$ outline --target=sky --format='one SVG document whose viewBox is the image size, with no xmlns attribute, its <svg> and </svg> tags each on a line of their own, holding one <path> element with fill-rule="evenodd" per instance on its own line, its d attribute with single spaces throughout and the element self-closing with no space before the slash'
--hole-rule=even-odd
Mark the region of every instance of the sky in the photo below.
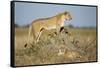
<svg viewBox="0 0 100 68">
<path fill-rule="evenodd" d="M 73 19 L 69 21 L 65 21 L 64 24 L 64 25 L 68 25 L 70 24 L 76 27 L 96 27 L 96 7 L 84 6 L 67 5 L 64 5 L 50 4 L 34 3 L 18 2 L 16 2 L 15 5 L 15 23 L 19 25 L 20 26 L 24 26 L 31 23 L 33 22 L 31 21 L 42 18 L 46 18 L 51 17 L 57 14 L 62 12 L 67 11 L 71 14 L 72 18 Z"/>
</svg>

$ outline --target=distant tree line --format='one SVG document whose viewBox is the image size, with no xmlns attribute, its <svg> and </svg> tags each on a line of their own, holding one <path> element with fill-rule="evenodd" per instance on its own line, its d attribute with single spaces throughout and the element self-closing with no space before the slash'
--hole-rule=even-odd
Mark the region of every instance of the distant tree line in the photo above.
<svg viewBox="0 0 100 68">
<path fill-rule="evenodd" d="M 15 27 L 19 27 L 19 25 L 17 24 L 15 24 Z"/>
<path fill-rule="evenodd" d="M 97 27 L 88 26 L 90 27 L 84 27 L 86 26 L 82 27 L 77 27 L 79 26 L 75 27 L 74 25 L 70 24 L 68 25 L 67 26 L 67 27 L 72 28 L 79 28 L 88 29 L 86 28 L 90 29 L 95 28 Z M 17 24 L 15 24 L 15 27 L 24 28 L 30 27 L 29 26 L 30 24 L 25 25 L 21 26 Z"/>
<path fill-rule="evenodd" d="M 88 26 L 83 26 L 81 27 L 75 26 L 71 24 L 70 24 L 66 27 L 73 28 L 77 28 L 88 29 L 86 28 L 90 29 L 95 28 L 97 27 L 90 26 L 86 27 Z"/>
<path fill-rule="evenodd" d="M 15 24 L 16 29 L 17 27 L 21 28 L 25 28 L 29 27 L 29 24 L 21 26 L 17 24 Z"/>
</svg>

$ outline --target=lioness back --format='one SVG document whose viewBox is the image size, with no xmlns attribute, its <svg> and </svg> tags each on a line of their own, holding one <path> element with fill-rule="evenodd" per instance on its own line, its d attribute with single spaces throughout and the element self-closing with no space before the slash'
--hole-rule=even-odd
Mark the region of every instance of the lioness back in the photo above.
<svg viewBox="0 0 100 68">
<path fill-rule="evenodd" d="M 57 21 L 57 17 L 54 17 L 50 18 L 38 19 L 32 22 L 32 25 L 35 33 L 38 33 L 39 32 L 41 28 L 48 29 L 56 28 Z"/>
</svg>

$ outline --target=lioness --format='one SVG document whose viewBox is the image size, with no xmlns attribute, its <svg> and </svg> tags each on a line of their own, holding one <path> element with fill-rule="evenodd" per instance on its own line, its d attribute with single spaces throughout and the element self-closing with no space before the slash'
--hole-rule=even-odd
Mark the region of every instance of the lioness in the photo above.
<svg viewBox="0 0 100 68">
<path fill-rule="evenodd" d="M 26 47 L 27 45 L 27 43 L 28 43 L 30 38 L 30 34 L 34 35 L 33 36 L 34 42 L 37 43 L 38 42 L 42 32 L 43 32 L 44 29 L 48 29 L 46 30 L 50 29 L 48 30 L 56 28 L 57 33 L 59 33 L 60 27 L 64 26 L 64 21 L 67 20 L 71 20 L 72 18 L 69 12 L 65 11 L 65 12 L 60 13 L 54 16 L 47 18 L 38 19 L 33 21 L 30 26 L 29 29 L 28 41 L 25 45 Z"/>
</svg>

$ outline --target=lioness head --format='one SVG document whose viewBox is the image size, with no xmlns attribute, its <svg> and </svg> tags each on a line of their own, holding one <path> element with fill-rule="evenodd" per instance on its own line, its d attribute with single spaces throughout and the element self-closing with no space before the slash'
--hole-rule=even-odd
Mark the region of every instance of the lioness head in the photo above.
<svg viewBox="0 0 100 68">
<path fill-rule="evenodd" d="M 67 20 L 71 20 L 72 18 L 70 13 L 66 11 L 65 10 L 64 15 L 65 19 Z"/>
</svg>

